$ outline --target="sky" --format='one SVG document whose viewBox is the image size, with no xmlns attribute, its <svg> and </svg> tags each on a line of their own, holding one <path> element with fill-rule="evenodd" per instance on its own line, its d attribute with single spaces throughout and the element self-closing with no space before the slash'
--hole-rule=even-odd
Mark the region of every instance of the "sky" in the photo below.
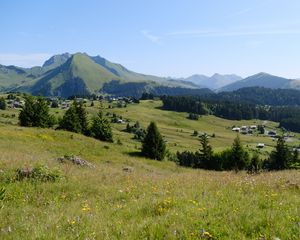
<svg viewBox="0 0 300 240">
<path fill-rule="evenodd" d="M 294 0 L 116 0 L 45 0 L 41 1 L 31 0 L 0 0 L 0 64 L 26 67 L 41 65 L 48 58 L 54 54 L 84 52 L 90 55 L 100 55 L 111 61 L 120 63 L 131 70 L 147 74 L 175 77 L 185 77 L 195 74 L 211 75 L 215 73 L 227 74 L 234 73 L 244 77 L 260 72 L 266 72 L 276 75 L 291 78 L 300 78 L 300 0 Z"/>
</svg>

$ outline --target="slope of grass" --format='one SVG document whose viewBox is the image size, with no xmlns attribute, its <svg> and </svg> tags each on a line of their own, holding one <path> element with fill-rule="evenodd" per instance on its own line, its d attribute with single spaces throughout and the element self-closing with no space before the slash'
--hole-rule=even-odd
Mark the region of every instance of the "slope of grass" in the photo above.
<svg viewBox="0 0 300 240">
<path fill-rule="evenodd" d="M 106 143 L 72 133 L 45 129 L 25 128 L 1 124 L 0 129 L 0 174 L 1 184 L 6 190 L 4 201 L 0 202 L 0 226 L 2 239 L 197 239 L 201 239 L 201 228 L 210 233 L 213 239 L 269 239 L 276 237 L 283 239 L 299 239 L 300 173 L 295 171 L 274 172 L 251 176 L 244 173 L 202 171 L 180 168 L 170 162 L 158 162 L 127 154 L 131 149 L 126 144 Z M 59 182 L 20 181 L 8 181 L 9 177 L 14 175 L 13 170 L 20 167 L 31 167 L 40 164 L 46 165 L 51 169 L 59 169 L 62 178 Z M 76 154 L 93 163 L 96 168 L 84 168 L 69 164 L 61 164 L 55 159 L 66 154 Z M 124 166 L 131 168 L 129 172 L 123 170 Z"/>
<path fill-rule="evenodd" d="M 272 239 L 276 237 L 282 239 L 299 239 L 300 235 L 300 171 L 287 171 L 263 173 L 256 175 L 249 175 L 244 172 L 218 172 L 188 169 L 179 167 L 172 162 L 165 161 L 161 162 L 146 159 L 137 155 L 141 144 L 132 138 L 132 134 L 124 132 L 126 124 L 112 124 L 115 140 L 120 139 L 119 143 L 107 143 L 69 132 L 34 128 L 24 128 L 17 125 L 18 110 L 0 111 L 0 186 L 5 188 L 5 198 L 0 203 L 0 239 Z M 209 139 L 216 150 L 228 148 L 236 134 L 231 131 L 231 125 L 248 125 L 259 121 L 231 121 L 205 115 L 198 122 L 186 119 L 187 114 L 160 110 L 161 101 L 143 101 L 139 104 L 131 104 L 126 108 L 107 108 L 111 103 L 103 103 L 95 102 L 95 107 L 87 107 L 90 117 L 101 108 L 106 112 L 115 113 L 129 119 L 133 122 L 138 120 L 144 128 L 152 120 L 156 120 L 159 128 L 167 141 L 168 148 L 173 152 L 185 150 L 197 150 L 199 146 L 198 138 L 191 136 L 194 129 L 211 134 L 215 133 L 217 137 Z M 61 177 L 58 182 L 43 182 L 36 180 L 15 181 L 16 168 L 29 168 L 41 165 L 46 166 L 52 171 L 58 171 Z M 74 154 L 94 164 L 94 168 L 82 167 L 57 161 L 58 157 Z M 245 145 L 254 148 L 256 143 L 264 141 L 272 147 L 275 143 L 267 137 L 257 136 L 241 136 Z M 61 116 L 64 111 L 59 109 L 51 109 L 52 113 Z M 267 122 L 268 128 L 275 128 L 277 123 Z M 16 117 L 2 117 L 8 115 L 16 114 Z M 203 228 L 207 233 L 202 237 Z"/>
</svg>

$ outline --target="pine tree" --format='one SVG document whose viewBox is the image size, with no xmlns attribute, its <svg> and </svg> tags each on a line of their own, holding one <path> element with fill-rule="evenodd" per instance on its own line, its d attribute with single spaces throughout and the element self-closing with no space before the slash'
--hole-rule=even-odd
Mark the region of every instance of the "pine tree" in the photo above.
<svg viewBox="0 0 300 240">
<path fill-rule="evenodd" d="M 19 121 L 21 126 L 36 127 L 40 127 L 44 128 L 53 126 L 55 122 L 55 120 L 54 116 L 50 115 L 49 112 L 49 108 L 44 98 L 40 97 L 39 96 L 36 100 L 33 96 L 27 96 L 25 100 L 25 105 L 20 112 L 19 117 Z"/>
<path fill-rule="evenodd" d="M 213 154 L 212 148 L 209 144 L 208 137 L 206 134 L 204 134 L 200 136 L 201 149 L 200 150 L 201 167 L 205 168 L 206 169 L 210 169 L 214 167 L 212 162 Z"/>
<path fill-rule="evenodd" d="M 79 117 L 78 116 L 75 105 L 72 105 L 65 113 L 62 119 L 60 120 L 58 128 L 73 132 L 80 133 L 82 132 L 82 128 Z"/>
<path fill-rule="evenodd" d="M 104 118 L 102 112 L 100 111 L 97 116 L 93 118 L 93 121 L 91 129 L 91 135 L 95 138 L 104 141 L 113 142 L 113 139 L 112 130 L 109 122 L 108 119 Z"/>
<path fill-rule="evenodd" d="M 0 99 L 0 110 L 6 110 L 6 106 L 7 107 L 5 99 L 2 97 Z"/>
<path fill-rule="evenodd" d="M 237 135 L 237 136 L 234 140 L 231 150 L 232 165 L 233 167 L 236 171 L 244 169 L 248 165 L 249 157 L 248 152 L 245 151 L 241 143 L 239 135 Z"/>
<path fill-rule="evenodd" d="M 280 170 L 288 168 L 288 164 L 291 158 L 291 155 L 289 150 L 286 144 L 285 143 L 284 138 L 281 136 L 280 136 L 277 141 L 277 143 L 274 151 L 271 153 L 269 161 L 270 163 L 270 167 L 271 169 Z"/>
<path fill-rule="evenodd" d="M 87 116 L 86 110 L 84 108 L 82 103 L 77 103 L 75 99 L 72 105 L 65 113 L 62 119 L 59 124 L 59 129 L 62 129 L 73 132 L 85 134 L 85 135 L 89 135 Z"/>
<path fill-rule="evenodd" d="M 155 123 L 151 122 L 148 127 L 146 135 L 143 140 L 142 149 L 142 154 L 147 157 L 153 159 L 159 160 L 163 160 L 165 156 L 166 152 L 166 146 L 164 141 Z"/>
<path fill-rule="evenodd" d="M 75 99 L 74 104 L 76 111 L 76 113 L 78 117 L 81 128 L 81 130 L 80 132 L 84 134 L 88 135 L 88 128 L 87 113 L 84 107 L 83 106 L 82 102 L 78 103 L 76 101 Z"/>
<path fill-rule="evenodd" d="M 21 126 L 33 127 L 34 111 L 34 98 L 31 96 L 27 96 L 25 100 L 25 104 L 20 112 L 19 117 L 19 122 Z"/>
<path fill-rule="evenodd" d="M 254 173 L 258 173 L 261 168 L 261 161 L 258 153 L 256 152 L 255 152 L 252 157 L 250 162 L 249 169 L 248 167 L 249 172 Z"/>
</svg>

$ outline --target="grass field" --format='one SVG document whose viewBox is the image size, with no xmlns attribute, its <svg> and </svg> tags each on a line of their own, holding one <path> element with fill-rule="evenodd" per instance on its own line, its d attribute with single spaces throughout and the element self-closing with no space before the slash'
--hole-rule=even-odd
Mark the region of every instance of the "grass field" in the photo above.
<svg viewBox="0 0 300 240">
<path fill-rule="evenodd" d="M 11 115 L 19 113 L 15 110 L 0 111 L 0 186 L 6 189 L 4 201 L 0 201 L 0 239 L 262 239 L 300 239 L 300 172 L 291 170 L 287 171 L 262 173 L 257 175 L 249 175 L 244 172 L 216 172 L 182 168 L 169 161 L 159 162 L 136 156 L 141 144 L 132 139 L 132 134 L 124 132 L 126 124 L 113 124 L 114 139 L 120 142 L 107 143 L 73 133 L 48 129 L 26 128 L 17 126 L 17 117 L 3 117 L 1 114 Z M 236 134 L 231 131 L 231 125 L 248 125 L 256 121 L 229 121 L 210 116 L 204 116 L 198 121 L 186 120 L 186 113 L 177 113 L 159 110 L 160 101 L 144 101 L 140 104 L 132 104 L 125 108 L 104 109 L 129 119 L 133 122 L 138 120 L 144 128 L 154 119 L 166 140 L 168 148 L 173 152 L 185 150 L 198 150 L 199 143 L 196 137 L 191 136 L 194 129 L 200 132 L 215 133 L 216 137 L 210 139 L 213 146 L 217 151 L 230 146 Z M 51 171 L 57 170 L 62 178 L 54 182 L 28 181 L 18 181 L 14 179 L 16 168 L 32 167 L 46 164 Z M 94 168 L 81 167 L 68 163 L 58 163 L 57 158 L 66 155 L 76 155 L 94 164 Z M 255 148 L 257 142 L 264 142 L 269 146 L 265 151 L 269 151 L 274 144 L 270 138 L 259 136 L 241 136 L 245 147 Z M 88 107 L 89 114 L 95 114 L 100 106 L 96 101 L 95 107 Z M 268 127 L 275 128 L 277 123 L 268 122 Z M 61 115 L 63 110 L 52 110 L 56 115 Z"/>
</svg>

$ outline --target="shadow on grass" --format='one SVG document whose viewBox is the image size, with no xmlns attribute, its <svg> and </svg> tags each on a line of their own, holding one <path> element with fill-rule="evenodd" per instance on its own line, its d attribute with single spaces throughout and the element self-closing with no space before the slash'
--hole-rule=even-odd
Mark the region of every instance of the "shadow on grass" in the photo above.
<svg viewBox="0 0 300 240">
<path fill-rule="evenodd" d="M 133 152 L 128 152 L 127 154 L 132 157 L 138 157 L 143 158 L 141 157 L 145 158 L 144 157 L 140 151 L 131 151 Z"/>
</svg>

